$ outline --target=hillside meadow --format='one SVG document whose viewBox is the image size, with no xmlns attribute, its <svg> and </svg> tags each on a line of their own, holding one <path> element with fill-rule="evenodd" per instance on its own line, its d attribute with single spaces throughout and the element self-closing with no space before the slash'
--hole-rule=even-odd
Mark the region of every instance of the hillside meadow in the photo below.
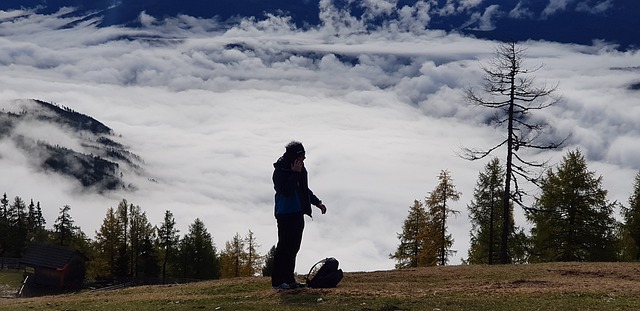
<svg viewBox="0 0 640 311">
<path fill-rule="evenodd" d="M 109 291 L 84 291 L 69 294 L 32 298 L 4 298 L 0 300 L 0 310 L 133 310 L 137 311 L 150 310 L 341 310 L 509 310 L 640 310 L 640 263 L 548 263 L 544 264 L 484 266 L 480 265 L 433 267 L 402 270 L 347 273 L 337 289 L 303 289 L 287 291 L 276 291 L 271 288 L 269 278 L 262 277 L 227 279 L 177 285 L 145 286 Z"/>
</svg>

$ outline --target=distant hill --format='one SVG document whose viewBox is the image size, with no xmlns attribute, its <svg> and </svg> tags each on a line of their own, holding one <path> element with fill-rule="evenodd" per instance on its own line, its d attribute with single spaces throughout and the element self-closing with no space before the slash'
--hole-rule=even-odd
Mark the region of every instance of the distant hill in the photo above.
<svg viewBox="0 0 640 311">
<path fill-rule="evenodd" d="M 619 44 L 623 49 L 640 47 L 640 0 L 575 0 L 571 1 L 505 0 L 466 1 L 462 0 L 398 0 L 393 11 L 382 7 L 375 1 L 361 1 L 331 0 L 331 4 L 337 9 L 344 11 L 372 26 L 379 25 L 391 19 L 398 19 L 400 14 L 428 15 L 427 28 L 461 32 L 483 38 L 520 41 L 530 39 L 567 43 L 590 44 L 595 40 L 603 40 Z M 0 4 L 0 10 L 27 8 L 36 8 L 39 13 L 48 14 L 56 12 L 62 7 L 75 7 L 80 15 L 101 16 L 101 26 L 116 25 L 139 26 L 138 17 L 142 11 L 157 18 L 170 17 L 182 14 L 204 18 L 217 18 L 221 21 L 233 21 L 240 17 L 263 18 L 265 13 L 290 16 L 295 24 L 301 27 L 318 25 L 322 22 L 320 18 L 320 0 L 220 0 L 212 1 L 190 0 L 3 0 Z M 401 10 L 404 6 L 412 10 Z M 393 0 L 384 3 L 393 4 Z"/>
<path fill-rule="evenodd" d="M 11 140 L 18 150 L 24 153 L 34 167 L 45 172 L 64 175 L 76 179 L 84 188 L 95 188 L 99 191 L 103 191 L 119 189 L 135 189 L 135 185 L 125 182 L 125 172 L 139 173 L 142 169 L 142 161 L 140 157 L 132 153 L 123 145 L 117 142 L 112 130 L 107 126 L 91 117 L 61 106 L 39 100 L 18 100 L 8 103 L 3 103 L 0 113 L 0 140 L 7 139 Z"/>
</svg>

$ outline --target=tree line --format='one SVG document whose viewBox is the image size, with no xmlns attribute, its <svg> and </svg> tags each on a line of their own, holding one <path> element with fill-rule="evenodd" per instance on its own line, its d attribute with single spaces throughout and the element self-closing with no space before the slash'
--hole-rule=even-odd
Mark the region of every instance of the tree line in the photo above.
<svg viewBox="0 0 640 311">
<path fill-rule="evenodd" d="M 54 244 L 78 250 L 90 259 L 87 264 L 87 275 L 98 280 L 103 279 L 122 279 L 149 282 L 166 282 L 174 280 L 197 280 L 259 275 L 270 275 L 273 256 L 273 249 L 266 255 L 261 255 L 258 251 L 259 245 L 254 233 L 250 230 L 244 237 L 237 233 L 220 251 L 215 246 L 212 235 L 208 231 L 203 221 L 197 218 L 188 227 L 188 231 L 180 237 L 172 211 L 165 211 L 163 222 L 158 225 L 152 225 L 141 207 L 128 202 L 124 199 L 118 203 L 116 208 L 110 207 L 107 211 L 100 228 L 96 230 L 94 239 L 89 238 L 75 223 L 71 215 L 71 208 L 68 204 L 60 208 L 59 214 L 50 230 L 45 228 L 46 221 L 42 215 L 42 209 L 39 202 L 26 205 L 22 198 L 17 197 L 10 203 L 6 193 L 0 199 L 0 257 L 20 258 L 28 246 L 34 242 Z"/>
<path fill-rule="evenodd" d="M 627 206 L 607 200 L 607 191 L 602 188 L 602 177 L 589 170 L 580 150 L 569 151 L 556 168 L 549 168 L 546 162 L 527 160 L 524 150 L 548 150 L 560 148 L 569 137 L 560 139 L 546 136 L 549 126 L 544 118 L 533 116 L 533 112 L 551 107 L 563 100 L 555 95 L 558 85 L 537 84 L 531 75 L 543 67 L 525 67 L 526 49 L 512 42 L 499 44 L 495 50 L 495 57 L 481 67 L 484 76 L 479 90 L 469 86 L 463 99 L 473 107 L 492 109 L 493 116 L 486 117 L 486 123 L 504 131 L 504 136 L 491 148 L 462 148 L 461 157 L 471 161 L 486 159 L 498 149 L 506 150 L 504 163 L 497 158 L 491 159 L 479 175 L 471 203 L 467 207 L 472 227 L 470 234 L 471 242 L 465 262 L 472 264 L 516 263 L 562 261 L 593 261 L 640 260 L 640 173 L 635 177 L 634 189 Z M 396 251 L 390 257 L 396 260 L 398 268 L 446 264 L 453 252 L 451 235 L 447 234 L 446 218 L 454 212 L 446 203 L 460 199 L 449 172 L 444 170 L 439 177 L 440 182 L 424 201 L 415 200 L 403 225 L 403 231 L 398 236 L 400 243 Z M 532 228 L 528 234 L 514 223 L 514 205 L 521 207 Z M 524 190 L 524 183 L 540 188 L 540 194 L 536 197 Z M 622 221 L 617 221 L 613 214 L 618 207 L 621 211 Z M 526 197 L 533 197 L 532 204 L 527 203 Z"/>
<path fill-rule="evenodd" d="M 567 261 L 597 262 L 616 261 L 640 261 L 640 172 L 634 177 L 633 192 L 628 199 L 627 205 L 609 201 L 607 197 L 608 191 L 602 188 L 602 177 L 589 170 L 585 158 L 579 150 L 568 151 L 559 166 L 547 170 L 540 182 L 541 191 L 530 208 L 525 210 L 526 220 L 532 225 L 529 234 L 513 223 L 513 204 L 508 205 L 510 242 L 507 253 L 510 263 L 529 263 Z M 445 265 L 455 252 L 451 249 L 453 240 L 446 224 L 447 216 L 456 213 L 447 203 L 459 200 L 460 193 L 456 191 L 450 172 L 441 171 L 438 186 L 423 200 L 414 200 L 398 238 L 400 242 L 395 252 L 389 256 L 396 261 L 396 268 Z M 505 169 L 498 158 L 493 158 L 479 174 L 471 201 L 467 206 L 468 216 L 471 224 L 470 241 L 467 257 L 463 262 L 469 264 L 491 264 L 500 263 L 500 247 L 503 222 L 502 216 Z M 615 211 L 620 210 L 621 221 L 616 220 Z"/>
</svg>

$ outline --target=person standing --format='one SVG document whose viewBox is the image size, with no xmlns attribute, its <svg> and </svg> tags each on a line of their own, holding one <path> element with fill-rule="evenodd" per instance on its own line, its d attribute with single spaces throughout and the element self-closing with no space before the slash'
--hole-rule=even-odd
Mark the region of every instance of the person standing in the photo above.
<svg viewBox="0 0 640 311">
<path fill-rule="evenodd" d="M 305 286 L 297 282 L 294 275 L 296 259 L 301 244 L 304 227 L 304 215 L 312 216 L 311 204 L 317 207 L 322 211 L 322 215 L 326 213 L 326 207 L 308 187 L 308 174 L 304 165 L 306 154 L 301 142 L 293 141 L 285 146 L 286 151 L 274 164 L 273 180 L 275 192 L 275 205 L 274 212 L 277 222 L 278 240 L 274 257 L 274 263 L 271 280 L 274 289 L 293 289 Z"/>
</svg>

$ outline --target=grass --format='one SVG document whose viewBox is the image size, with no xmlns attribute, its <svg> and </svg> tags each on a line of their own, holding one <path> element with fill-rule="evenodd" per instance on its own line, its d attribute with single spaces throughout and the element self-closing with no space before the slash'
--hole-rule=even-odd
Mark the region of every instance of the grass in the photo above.
<svg viewBox="0 0 640 311">
<path fill-rule="evenodd" d="M 23 273 L 21 271 L 13 270 L 0 270 L 0 297 L 11 297 L 17 292 L 21 285 L 23 277 Z M 0 302 L 1 300 L 4 298 L 0 298 Z"/>
<path fill-rule="evenodd" d="M 117 310 L 121 311 L 166 310 L 174 311 L 189 310 L 375 310 L 383 311 L 400 310 L 485 310 L 489 311 L 568 310 L 640 310 L 640 263 L 550 263 L 546 264 L 492 266 L 459 266 L 437 267 L 392 271 L 347 273 L 337 289 L 304 289 L 278 292 L 270 288 L 270 279 L 261 277 L 218 280 L 179 285 L 146 286 L 106 292 L 83 292 L 62 295 L 32 298 L 1 299 L 0 310 Z"/>
</svg>

